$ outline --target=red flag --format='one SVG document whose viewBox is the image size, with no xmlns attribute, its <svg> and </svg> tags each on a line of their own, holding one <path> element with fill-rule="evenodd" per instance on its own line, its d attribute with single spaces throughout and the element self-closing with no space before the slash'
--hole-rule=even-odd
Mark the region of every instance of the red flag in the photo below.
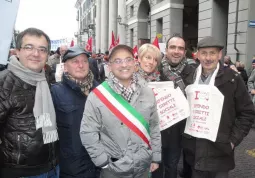
<svg viewBox="0 0 255 178">
<path fill-rule="evenodd" d="M 86 47 L 85 46 L 86 51 L 92 52 L 92 37 L 90 37 L 87 42 Z"/>
<path fill-rule="evenodd" d="M 75 46 L 74 45 L 74 40 L 72 40 L 70 46 L 71 47 Z"/>
<path fill-rule="evenodd" d="M 111 44 L 109 50 L 111 50 L 114 46 L 115 48 L 115 39 L 113 31 L 112 32 L 112 39 Z"/>
<path fill-rule="evenodd" d="M 119 35 L 115 43 L 115 46 L 119 44 Z"/>
<path fill-rule="evenodd" d="M 137 44 L 133 49 L 133 53 L 135 58 L 138 56 L 138 51 Z"/>
<path fill-rule="evenodd" d="M 160 49 L 159 46 L 159 44 L 157 36 L 156 37 L 153 42 L 152 44 L 155 46 L 159 49 Z"/>
</svg>

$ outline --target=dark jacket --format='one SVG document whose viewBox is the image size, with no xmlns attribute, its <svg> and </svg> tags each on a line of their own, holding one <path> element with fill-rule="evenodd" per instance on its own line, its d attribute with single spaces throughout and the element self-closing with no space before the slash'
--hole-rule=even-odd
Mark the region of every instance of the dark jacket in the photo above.
<svg viewBox="0 0 255 178">
<path fill-rule="evenodd" d="M 186 122 L 186 120 L 184 120 L 176 124 L 169 128 L 162 131 L 161 130 L 162 142 L 162 146 L 163 148 L 168 147 L 173 143 L 168 142 L 170 137 L 175 137 L 175 134 L 181 135 L 184 131 L 184 127 Z M 186 66 L 181 73 L 181 78 L 182 78 L 185 85 L 186 86 L 192 84 L 193 82 L 194 72 L 195 74 L 196 69 L 194 66 L 190 65 L 186 65 Z M 159 66 L 160 76 L 160 80 L 163 81 L 169 81 L 165 75 L 164 75 L 162 70 L 162 66 Z M 178 130 L 178 133 L 176 133 L 176 130 Z M 179 128 L 173 128 L 173 127 L 177 127 Z"/>
<path fill-rule="evenodd" d="M 247 85 L 248 77 L 246 70 L 242 67 L 237 67 L 237 69 L 240 73 L 241 76 L 244 81 L 245 85 Z"/>
<path fill-rule="evenodd" d="M 5 177 L 10 178 L 20 176 L 32 176 L 41 174 L 47 172 L 52 169 L 57 165 L 57 154 L 56 152 L 57 142 L 47 144 L 43 144 L 42 129 L 36 130 L 35 121 L 33 110 L 36 87 L 28 84 L 23 81 L 8 70 L 0 72 L 0 139 L 2 142 L 0 145 L 0 162 L 1 166 L 0 173 L 1 178 Z"/>
<path fill-rule="evenodd" d="M 92 178 L 96 177 L 96 168 L 86 150 L 84 146 L 82 145 L 79 133 L 80 129 L 80 126 L 83 115 L 85 104 L 87 97 L 81 91 L 80 87 L 72 81 L 68 80 L 64 75 L 63 77 L 63 81 L 59 83 L 54 84 L 51 89 L 52 93 L 52 96 L 55 108 L 57 121 L 58 130 L 60 147 L 60 176 L 63 178 L 73 177 L 82 178 L 88 177 Z M 96 87 L 99 84 L 94 80 L 92 89 Z"/>
<path fill-rule="evenodd" d="M 7 67 L 7 65 L 0 64 L 0 71 L 2 71 L 6 69 Z"/>
<path fill-rule="evenodd" d="M 47 63 L 44 68 L 45 70 L 45 75 L 47 79 L 47 81 L 51 84 L 52 84 L 56 83 L 55 78 L 55 73 L 53 73 L 51 68 Z"/>
<path fill-rule="evenodd" d="M 97 60 L 93 58 L 89 58 L 89 65 L 90 69 L 92 72 L 94 76 L 95 80 L 99 82 L 100 81 L 99 74 L 99 70 L 97 62 Z"/>
<path fill-rule="evenodd" d="M 213 142 L 206 139 L 201 139 L 192 137 L 186 134 L 183 135 L 183 147 L 187 162 L 197 170 L 204 171 L 219 172 L 223 172 L 231 170 L 235 167 L 234 158 L 234 152 L 231 147 L 231 142 L 237 147 L 243 139 L 248 133 L 254 121 L 255 116 L 255 112 L 254 107 L 246 88 L 243 80 L 240 75 L 231 69 L 221 66 L 215 80 L 215 85 L 224 96 L 224 100 L 221 119 L 217 137 L 216 142 Z"/>
</svg>

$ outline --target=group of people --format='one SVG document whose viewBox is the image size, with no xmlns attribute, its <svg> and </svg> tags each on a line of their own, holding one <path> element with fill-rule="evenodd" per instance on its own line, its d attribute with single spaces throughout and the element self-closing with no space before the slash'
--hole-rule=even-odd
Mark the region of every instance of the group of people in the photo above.
<svg viewBox="0 0 255 178">
<path fill-rule="evenodd" d="M 11 178 L 23 177 L 32 178 L 46 177 L 57 178 L 69 178 L 73 177 L 82 178 L 177 178 L 177 166 L 182 152 L 183 154 L 183 177 L 188 178 L 227 178 L 229 171 L 235 167 L 234 156 L 234 150 L 248 133 L 254 121 L 255 110 L 248 91 L 243 80 L 239 74 L 221 63 L 223 45 L 212 37 L 206 37 L 199 41 L 197 46 L 198 50 L 197 57 L 200 62 L 199 66 L 201 73 L 197 72 L 197 66 L 188 64 L 186 57 L 185 40 L 179 35 L 175 35 L 169 38 L 166 44 L 166 53 L 163 58 L 158 48 L 150 44 L 144 44 L 139 49 L 137 62 L 134 58 L 133 49 L 126 45 L 118 45 L 112 49 L 106 59 L 109 74 L 105 80 L 99 81 L 92 69 L 93 62 L 88 52 L 78 47 L 60 48 L 48 62 L 51 70 L 58 61 L 64 64 L 64 70 L 61 81 L 51 84 L 45 72 L 45 66 L 51 49 L 49 36 L 39 29 L 29 28 L 18 34 L 16 54 L 12 56 L 7 69 L 0 73 L 0 178 Z M 216 76 L 214 85 L 224 96 L 224 100 L 219 128 L 215 142 L 206 139 L 194 137 L 184 132 L 186 119 L 160 132 L 159 125 L 159 117 L 157 113 L 157 103 L 152 89 L 148 87 L 148 82 L 173 81 L 175 88 L 179 87 L 183 95 L 187 96 L 185 88 L 194 83 L 195 78 L 199 78 L 198 85 L 208 85 L 214 76 Z"/>
</svg>

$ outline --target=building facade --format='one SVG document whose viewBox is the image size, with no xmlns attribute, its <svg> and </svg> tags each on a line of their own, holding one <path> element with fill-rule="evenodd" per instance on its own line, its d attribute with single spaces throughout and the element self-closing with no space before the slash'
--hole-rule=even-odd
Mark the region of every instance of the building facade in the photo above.
<svg viewBox="0 0 255 178">
<path fill-rule="evenodd" d="M 88 40 L 88 38 L 92 37 L 93 39 L 93 43 L 95 43 L 95 29 L 96 11 L 96 1 L 94 0 L 77 0 L 75 6 L 75 7 L 77 10 L 77 14 L 76 19 L 78 23 L 78 32 L 75 33 L 75 37 L 77 38 L 77 42 L 79 46 L 84 47 L 85 47 Z M 95 46 L 93 50 L 94 52 L 95 50 Z"/>
<path fill-rule="evenodd" d="M 135 45 L 140 46 L 144 43 L 153 41 L 157 35 L 159 42 L 165 43 L 169 37 L 175 33 L 180 33 L 184 38 L 188 47 L 196 47 L 197 41 L 206 36 L 213 36 L 222 41 L 225 45 L 224 54 L 230 55 L 233 62 L 237 60 L 244 62 L 247 68 L 250 68 L 252 58 L 255 53 L 253 48 L 255 44 L 255 27 L 254 29 L 255 11 L 252 9 L 255 8 L 255 0 L 125 0 L 96 0 L 93 7 L 97 9 L 93 17 L 95 26 L 95 52 L 103 52 L 109 49 L 111 41 L 111 35 L 114 31 L 115 37 L 119 35 L 120 43 L 134 47 Z M 87 1 L 83 0 L 78 10 L 80 11 L 82 5 Z M 81 24 L 81 18 L 78 24 Z"/>
</svg>

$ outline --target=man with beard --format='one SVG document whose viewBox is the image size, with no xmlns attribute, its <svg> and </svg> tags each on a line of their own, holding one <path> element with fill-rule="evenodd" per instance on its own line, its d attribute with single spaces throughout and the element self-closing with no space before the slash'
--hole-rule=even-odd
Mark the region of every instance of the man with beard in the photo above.
<svg viewBox="0 0 255 178">
<path fill-rule="evenodd" d="M 175 86 L 180 88 L 185 95 L 184 91 L 185 87 L 193 82 L 193 76 L 195 71 L 195 67 L 187 64 L 185 57 L 186 52 L 185 47 L 185 41 L 180 35 L 176 34 L 169 38 L 166 44 L 166 55 L 162 60 L 159 69 L 161 77 L 161 81 L 173 81 Z M 181 145 L 182 135 L 184 131 L 185 121 L 184 120 L 162 131 L 161 130 L 162 142 L 162 165 L 158 171 L 152 177 L 162 178 L 164 174 L 166 178 L 177 178 L 177 165 L 179 161 L 182 149 Z M 188 172 L 187 168 L 183 168 Z"/>
<path fill-rule="evenodd" d="M 60 177 L 65 178 L 80 178 L 82 177 L 95 178 L 99 177 L 98 171 L 91 159 L 86 150 L 83 146 L 81 142 L 79 134 L 80 126 L 87 97 L 90 91 L 97 86 L 97 82 L 94 80 L 94 76 L 92 72 L 89 67 L 89 54 L 85 50 L 78 47 L 70 47 L 67 51 L 63 57 L 64 69 L 64 73 L 62 77 L 62 81 L 53 85 L 52 90 L 52 96 L 56 112 L 57 123 L 59 136 L 60 150 L 60 158 L 59 163 L 61 168 L 60 171 Z"/>
</svg>

